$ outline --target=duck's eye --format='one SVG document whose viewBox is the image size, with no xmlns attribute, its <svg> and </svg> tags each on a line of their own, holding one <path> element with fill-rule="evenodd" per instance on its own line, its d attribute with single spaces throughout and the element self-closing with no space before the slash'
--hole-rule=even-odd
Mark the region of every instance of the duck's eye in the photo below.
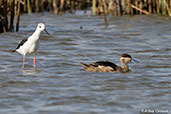
<svg viewBox="0 0 171 114">
<path fill-rule="evenodd" d="M 38 27 L 41 28 L 41 26 Z"/>
</svg>

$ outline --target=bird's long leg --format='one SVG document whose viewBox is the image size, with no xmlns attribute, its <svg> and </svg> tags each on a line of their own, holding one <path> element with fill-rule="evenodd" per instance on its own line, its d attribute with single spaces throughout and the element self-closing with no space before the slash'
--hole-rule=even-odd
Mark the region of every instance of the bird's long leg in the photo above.
<svg viewBox="0 0 171 114">
<path fill-rule="evenodd" d="M 25 56 L 24 54 L 23 56 L 23 61 L 22 68 L 24 68 Z"/>
<path fill-rule="evenodd" d="M 35 57 L 34 55 L 33 62 L 33 67 L 35 70 L 36 66 L 35 61 Z"/>
</svg>

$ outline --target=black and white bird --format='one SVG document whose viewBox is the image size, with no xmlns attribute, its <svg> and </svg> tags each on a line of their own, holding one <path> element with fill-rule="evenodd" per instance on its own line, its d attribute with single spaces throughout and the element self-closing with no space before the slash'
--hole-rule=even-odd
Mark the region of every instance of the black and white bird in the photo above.
<svg viewBox="0 0 171 114">
<path fill-rule="evenodd" d="M 135 60 L 128 54 L 123 54 L 120 56 L 120 60 L 121 66 L 118 66 L 114 63 L 107 61 L 101 61 L 93 62 L 88 64 L 82 63 L 80 63 L 84 68 L 86 71 L 91 72 L 110 72 L 115 73 L 120 72 L 124 73 L 129 72 L 129 68 L 127 64 L 128 63 L 132 61 L 137 62 L 139 62 Z"/>
<path fill-rule="evenodd" d="M 23 61 L 22 68 L 24 68 L 24 66 L 25 58 L 26 54 L 32 54 L 34 55 L 33 62 L 33 68 L 36 68 L 35 59 L 36 54 L 39 46 L 39 40 L 41 32 L 44 31 L 49 35 L 51 35 L 46 31 L 45 26 L 43 23 L 39 23 L 37 26 L 36 30 L 35 31 L 30 37 L 26 38 L 23 39 L 19 44 L 15 50 L 12 51 L 15 52 L 15 51 L 21 54 L 22 56 L 23 54 Z"/>
</svg>

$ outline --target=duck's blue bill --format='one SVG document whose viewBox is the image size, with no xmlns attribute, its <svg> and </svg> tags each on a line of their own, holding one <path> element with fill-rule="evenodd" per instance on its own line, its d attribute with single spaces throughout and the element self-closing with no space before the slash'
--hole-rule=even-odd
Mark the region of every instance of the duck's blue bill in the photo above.
<svg viewBox="0 0 171 114">
<path fill-rule="evenodd" d="M 131 62 L 139 63 L 140 62 L 134 59 L 132 59 Z"/>
</svg>

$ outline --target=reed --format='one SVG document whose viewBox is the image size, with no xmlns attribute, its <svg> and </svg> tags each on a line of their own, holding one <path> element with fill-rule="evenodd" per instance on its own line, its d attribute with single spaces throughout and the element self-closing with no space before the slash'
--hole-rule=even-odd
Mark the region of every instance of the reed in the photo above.
<svg viewBox="0 0 171 114">
<path fill-rule="evenodd" d="M 171 16 L 171 0 L 0 0 L 0 33 L 8 31 L 14 31 L 14 21 L 15 15 L 17 18 L 16 27 L 16 31 L 20 30 L 19 29 L 20 13 L 28 13 L 28 14 L 36 12 L 37 13 L 43 12 L 45 11 L 52 12 L 55 14 L 61 15 L 68 11 L 69 12 L 75 12 L 75 10 L 79 9 L 83 10 L 92 9 L 92 14 L 95 15 L 103 15 L 104 17 L 104 22 L 106 27 L 108 25 L 106 17 L 108 14 L 112 14 L 113 16 L 124 15 L 132 15 L 147 14 L 145 15 L 152 14 L 158 14 L 167 15 Z"/>
<path fill-rule="evenodd" d="M 92 8 L 93 12 L 92 10 L 94 16 L 95 14 L 96 16 L 96 0 L 92 0 Z"/>
<path fill-rule="evenodd" d="M 31 12 L 30 0 L 27 0 L 27 6 L 29 15 L 32 11 Z"/>
<path fill-rule="evenodd" d="M 14 24 L 14 19 L 15 11 L 14 13 L 15 0 L 11 0 L 11 5 L 10 6 L 11 10 L 10 19 L 10 29 L 8 30 L 13 31 L 14 31 L 14 27 L 13 22 Z"/>
<path fill-rule="evenodd" d="M 57 14 L 58 12 L 57 1 L 55 0 L 53 0 L 53 10 L 54 14 Z"/>
<path fill-rule="evenodd" d="M 20 18 L 20 0 L 17 1 L 17 7 L 18 5 L 17 10 L 17 19 L 16 28 L 16 32 L 20 31 L 19 30 L 19 26 Z"/>
<path fill-rule="evenodd" d="M 131 0 L 127 0 L 127 4 L 126 8 L 127 6 L 126 10 L 127 14 L 131 14 Z"/>
</svg>

